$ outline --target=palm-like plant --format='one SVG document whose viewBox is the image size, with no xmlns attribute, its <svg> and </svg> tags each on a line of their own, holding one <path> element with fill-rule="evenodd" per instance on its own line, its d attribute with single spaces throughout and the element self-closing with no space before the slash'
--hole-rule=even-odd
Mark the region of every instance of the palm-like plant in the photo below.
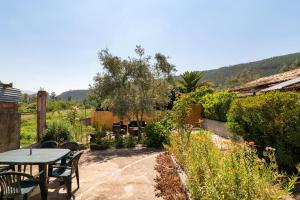
<svg viewBox="0 0 300 200">
<path fill-rule="evenodd" d="M 199 71 L 185 71 L 180 77 L 177 82 L 179 87 L 180 91 L 184 93 L 187 93 L 195 91 L 196 88 L 201 85 L 200 82 L 200 81 L 203 77 L 203 73 Z"/>
</svg>

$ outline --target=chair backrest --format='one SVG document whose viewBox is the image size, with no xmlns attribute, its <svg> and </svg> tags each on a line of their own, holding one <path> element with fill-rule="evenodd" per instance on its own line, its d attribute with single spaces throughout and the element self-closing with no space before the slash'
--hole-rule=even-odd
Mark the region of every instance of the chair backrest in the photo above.
<svg viewBox="0 0 300 200">
<path fill-rule="evenodd" d="M 21 180 L 26 179 L 24 178 L 30 179 L 34 179 L 33 176 L 32 176 L 28 174 L 17 172 L 3 172 L 1 173 L 0 174 L 0 199 L 13 198 L 18 196 L 21 195 Z"/>
<path fill-rule="evenodd" d="M 40 148 L 58 148 L 58 143 L 55 141 L 46 141 L 42 143 Z"/>
<path fill-rule="evenodd" d="M 72 151 L 76 151 L 80 150 L 80 146 L 77 142 L 73 141 L 68 141 L 64 142 L 61 146 L 61 148 L 63 148 L 68 149 Z"/>
<path fill-rule="evenodd" d="M 78 167 L 78 165 L 81 155 L 82 157 L 83 151 L 79 151 L 74 154 L 74 155 L 67 164 L 68 166 L 72 168 L 72 170 L 77 167 Z"/>
</svg>

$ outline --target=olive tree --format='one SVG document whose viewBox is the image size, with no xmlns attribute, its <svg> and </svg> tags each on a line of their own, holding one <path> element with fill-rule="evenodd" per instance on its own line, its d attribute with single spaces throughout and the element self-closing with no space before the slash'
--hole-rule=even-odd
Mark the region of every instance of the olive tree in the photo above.
<svg viewBox="0 0 300 200">
<path fill-rule="evenodd" d="M 110 110 L 121 119 L 136 119 L 140 128 L 145 115 L 150 114 L 156 109 L 166 104 L 171 89 L 170 85 L 174 84 L 173 74 L 176 70 L 174 65 L 170 64 L 167 57 L 159 53 L 155 54 L 154 59 L 149 56 L 145 56 L 144 49 L 140 46 L 136 46 L 135 51 L 138 57 L 124 59 L 113 55 L 106 49 L 99 51 L 99 58 L 100 62 L 103 67 L 103 72 L 97 74 L 94 78 L 94 84 L 90 88 L 90 99 L 95 102 L 101 109 Z"/>
</svg>

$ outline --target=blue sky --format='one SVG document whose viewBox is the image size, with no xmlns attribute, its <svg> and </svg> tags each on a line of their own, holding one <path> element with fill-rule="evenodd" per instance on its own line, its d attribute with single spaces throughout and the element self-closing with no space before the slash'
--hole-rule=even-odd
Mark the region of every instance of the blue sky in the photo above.
<svg viewBox="0 0 300 200">
<path fill-rule="evenodd" d="M 55 0 L 48 1 L 37 0 L 0 0 L 0 81 L 7 82 L 13 82 L 15 87 L 25 90 L 37 90 L 41 87 L 50 92 L 54 91 L 58 93 L 71 89 L 83 89 L 88 87 L 96 73 L 102 71 L 98 60 L 97 51 L 108 47 L 113 54 L 123 57 L 132 56 L 135 45 L 140 43 L 145 49 L 147 54 L 152 55 L 156 52 L 160 52 L 170 57 L 170 62 L 176 65 L 179 73 L 189 70 L 204 70 L 286 54 L 300 51 L 300 28 L 299 24 L 300 16 L 300 1 L 296 0 L 165 0 Z"/>
</svg>

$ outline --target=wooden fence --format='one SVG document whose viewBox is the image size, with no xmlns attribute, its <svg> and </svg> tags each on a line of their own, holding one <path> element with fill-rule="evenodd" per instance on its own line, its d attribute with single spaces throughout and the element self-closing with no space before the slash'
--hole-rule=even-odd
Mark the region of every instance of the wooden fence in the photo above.
<svg viewBox="0 0 300 200">
<path fill-rule="evenodd" d="M 104 128 L 111 129 L 114 122 L 118 122 L 121 120 L 115 115 L 109 111 L 96 111 L 92 113 L 91 117 L 91 121 L 92 125 L 96 127 L 100 127 Z M 191 105 L 191 111 L 190 115 L 187 119 L 187 124 L 191 124 L 195 127 L 198 127 L 201 120 L 201 113 L 202 107 L 203 106 L 199 105 L 194 104 L 196 105 Z M 148 115 L 144 117 L 144 120 L 148 123 L 154 122 L 160 120 L 164 113 L 163 111 L 157 111 L 152 114 L 153 115 Z M 128 124 L 128 120 L 123 120 L 124 124 Z"/>
</svg>

